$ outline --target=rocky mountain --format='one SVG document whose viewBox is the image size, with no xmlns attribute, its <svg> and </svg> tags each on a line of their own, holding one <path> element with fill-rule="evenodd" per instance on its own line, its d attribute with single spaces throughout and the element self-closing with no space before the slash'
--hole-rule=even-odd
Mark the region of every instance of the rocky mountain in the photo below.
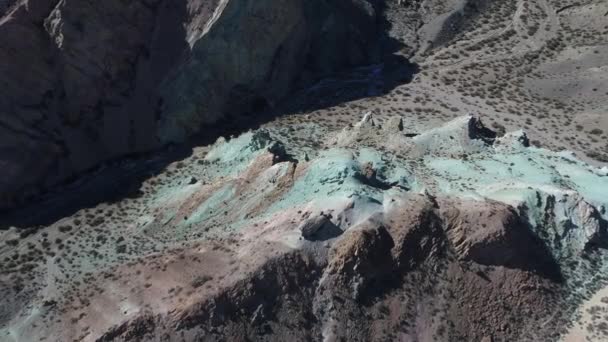
<svg viewBox="0 0 608 342">
<path fill-rule="evenodd" d="M 608 340 L 608 289 L 608 92 L 608 3 L 602 0 L 359 0 L 309 1 L 187 0 L 89 1 L 59 0 L 0 0 L 0 162 L 0 341 L 552 341 L 571 342 Z"/>
<path fill-rule="evenodd" d="M 272 130 L 257 130 L 232 139 L 220 139 L 209 149 L 196 153 L 145 182 L 140 197 L 84 209 L 41 230 L 25 233 L 12 229 L 3 233 L 1 290 L 4 304 L 0 313 L 4 339 L 9 341 L 50 340 L 120 341 L 271 340 L 377 341 L 392 340 L 448 341 L 459 340 L 512 341 L 555 339 L 565 332 L 577 306 L 606 279 L 606 246 L 608 230 L 608 169 L 591 167 L 568 154 L 531 147 L 522 131 L 499 136 L 470 115 L 412 137 L 399 118 L 380 123 L 369 113 L 361 122 L 328 137 L 313 155 L 302 146 L 283 144 Z M 300 134 L 309 135 L 319 128 L 309 124 Z"/>
</svg>

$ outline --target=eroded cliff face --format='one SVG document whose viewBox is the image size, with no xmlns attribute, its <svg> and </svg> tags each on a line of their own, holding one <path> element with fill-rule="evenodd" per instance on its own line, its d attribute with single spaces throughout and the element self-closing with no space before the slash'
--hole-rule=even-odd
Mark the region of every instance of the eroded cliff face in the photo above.
<svg viewBox="0 0 608 342">
<path fill-rule="evenodd" d="M 375 56 L 375 36 L 378 31 L 378 19 L 372 3 L 364 0 L 316 1 L 181 0 L 177 1 L 150 0 L 130 1 L 21 0 L 2 3 L 0 25 L 0 68 L 2 92 L 0 96 L 0 165 L 4 171 L 0 183 L 1 205 L 6 207 L 18 200 L 111 158 L 153 149 L 171 141 L 180 141 L 228 114 L 236 116 L 281 99 L 301 77 L 313 77 L 351 65 L 370 62 Z"/>
</svg>

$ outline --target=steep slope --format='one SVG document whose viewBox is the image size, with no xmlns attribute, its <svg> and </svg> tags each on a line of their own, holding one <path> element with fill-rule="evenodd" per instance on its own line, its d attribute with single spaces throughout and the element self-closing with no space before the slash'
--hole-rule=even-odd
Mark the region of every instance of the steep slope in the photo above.
<svg viewBox="0 0 608 342">
<path fill-rule="evenodd" d="M 323 74 L 374 60 L 378 54 L 376 40 L 381 31 L 376 10 L 367 0 L 319 1 L 182 0 L 178 1 L 150 0 L 129 1 L 20 0 L 3 4 L 0 21 L 0 68 L 2 92 L 0 96 L 0 165 L 4 172 L 0 184 L 0 206 L 11 206 L 19 199 L 39 191 L 110 159 L 156 148 L 171 141 L 180 141 L 197 132 L 203 124 L 210 124 L 229 115 L 236 116 L 260 109 L 284 97 L 296 81 L 304 77 L 313 79 Z"/>
<path fill-rule="evenodd" d="M 499 136 L 473 116 L 461 117 L 443 126 L 412 137 L 397 117 L 382 125 L 369 114 L 356 125 L 326 136 L 312 152 L 305 142 L 284 144 L 277 140 L 281 130 L 261 129 L 229 140 L 221 139 L 209 150 L 201 150 L 143 184 L 141 196 L 84 210 L 40 230 L 8 230 L 2 234 L 0 290 L 3 298 L 0 335 L 7 341 L 50 340 L 118 341 L 273 340 L 339 340 L 368 341 L 399 340 L 439 341 L 468 340 L 520 341 L 557 340 L 583 300 L 606 281 L 606 265 L 608 171 L 585 164 L 569 155 L 528 146 L 526 135 L 521 131 Z M 300 127 L 302 137 L 321 128 L 313 124 Z"/>
</svg>

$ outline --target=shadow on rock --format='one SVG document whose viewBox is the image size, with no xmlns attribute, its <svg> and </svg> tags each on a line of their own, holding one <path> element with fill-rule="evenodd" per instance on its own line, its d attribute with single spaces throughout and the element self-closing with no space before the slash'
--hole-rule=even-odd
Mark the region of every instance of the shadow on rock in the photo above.
<svg viewBox="0 0 608 342">
<path fill-rule="evenodd" d="M 309 237 L 308 240 L 313 241 L 324 241 L 332 239 L 340 236 L 344 232 L 338 226 L 334 224 L 330 221 L 326 222 L 321 228 Z"/>
<path fill-rule="evenodd" d="M 311 51 L 312 60 L 303 62 L 305 66 L 289 92 L 273 105 L 268 97 L 251 91 L 250 87 L 236 85 L 232 99 L 233 104 L 227 105 L 220 119 L 212 124 L 205 124 L 185 142 L 171 144 L 151 152 L 135 153 L 115 159 L 108 157 L 104 165 L 94 167 L 47 189 L 34 196 L 23 196 L 29 198 L 0 212 L 0 230 L 14 226 L 21 228 L 48 225 L 81 209 L 93 206 L 104 201 L 116 201 L 128 197 L 136 197 L 143 182 L 151 176 L 162 172 L 169 164 L 191 155 L 193 147 L 213 143 L 218 137 L 236 135 L 248 130 L 253 129 L 282 115 L 334 106 L 358 99 L 378 96 L 401 84 L 409 82 L 418 69 L 416 65 L 410 63 L 403 57 L 396 54 L 402 44 L 388 36 L 389 23 L 383 16 L 383 1 L 375 1 L 377 32 L 372 41 L 379 45 L 376 52 L 370 52 L 368 56 L 340 64 L 333 63 L 331 68 L 323 68 L 319 64 L 322 60 Z M 157 38 L 150 48 L 150 61 L 141 67 L 144 74 L 152 74 L 156 67 L 166 71 L 169 65 L 175 61 L 177 51 L 186 46 L 185 42 L 169 44 L 172 48 L 169 54 L 161 52 L 162 47 L 172 37 L 184 35 L 180 20 L 187 12 L 185 8 L 178 8 L 165 15 Z M 132 109 L 146 97 L 142 91 L 150 92 L 159 79 L 155 77 L 148 86 L 135 90 L 133 103 L 128 108 Z M 329 49 L 322 44 L 331 44 L 331 41 L 320 40 L 318 48 Z M 166 107 L 161 98 L 154 106 Z M 334 229 L 329 231 L 328 236 L 339 233 Z M 163 116 L 162 109 L 156 108 L 158 116 Z"/>
</svg>

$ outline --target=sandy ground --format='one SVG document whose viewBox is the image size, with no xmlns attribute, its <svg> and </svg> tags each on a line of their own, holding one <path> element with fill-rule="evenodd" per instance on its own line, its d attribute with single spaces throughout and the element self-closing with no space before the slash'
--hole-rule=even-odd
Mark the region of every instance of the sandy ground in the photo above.
<svg viewBox="0 0 608 342">
<path fill-rule="evenodd" d="M 598 341 L 604 341 L 608 339 L 608 286 L 603 288 L 596 293 L 588 300 L 582 304 L 577 313 L 578 318 L 568 333 L 563 337 L 562 342 L 575 342 Z"/>
</svg>

